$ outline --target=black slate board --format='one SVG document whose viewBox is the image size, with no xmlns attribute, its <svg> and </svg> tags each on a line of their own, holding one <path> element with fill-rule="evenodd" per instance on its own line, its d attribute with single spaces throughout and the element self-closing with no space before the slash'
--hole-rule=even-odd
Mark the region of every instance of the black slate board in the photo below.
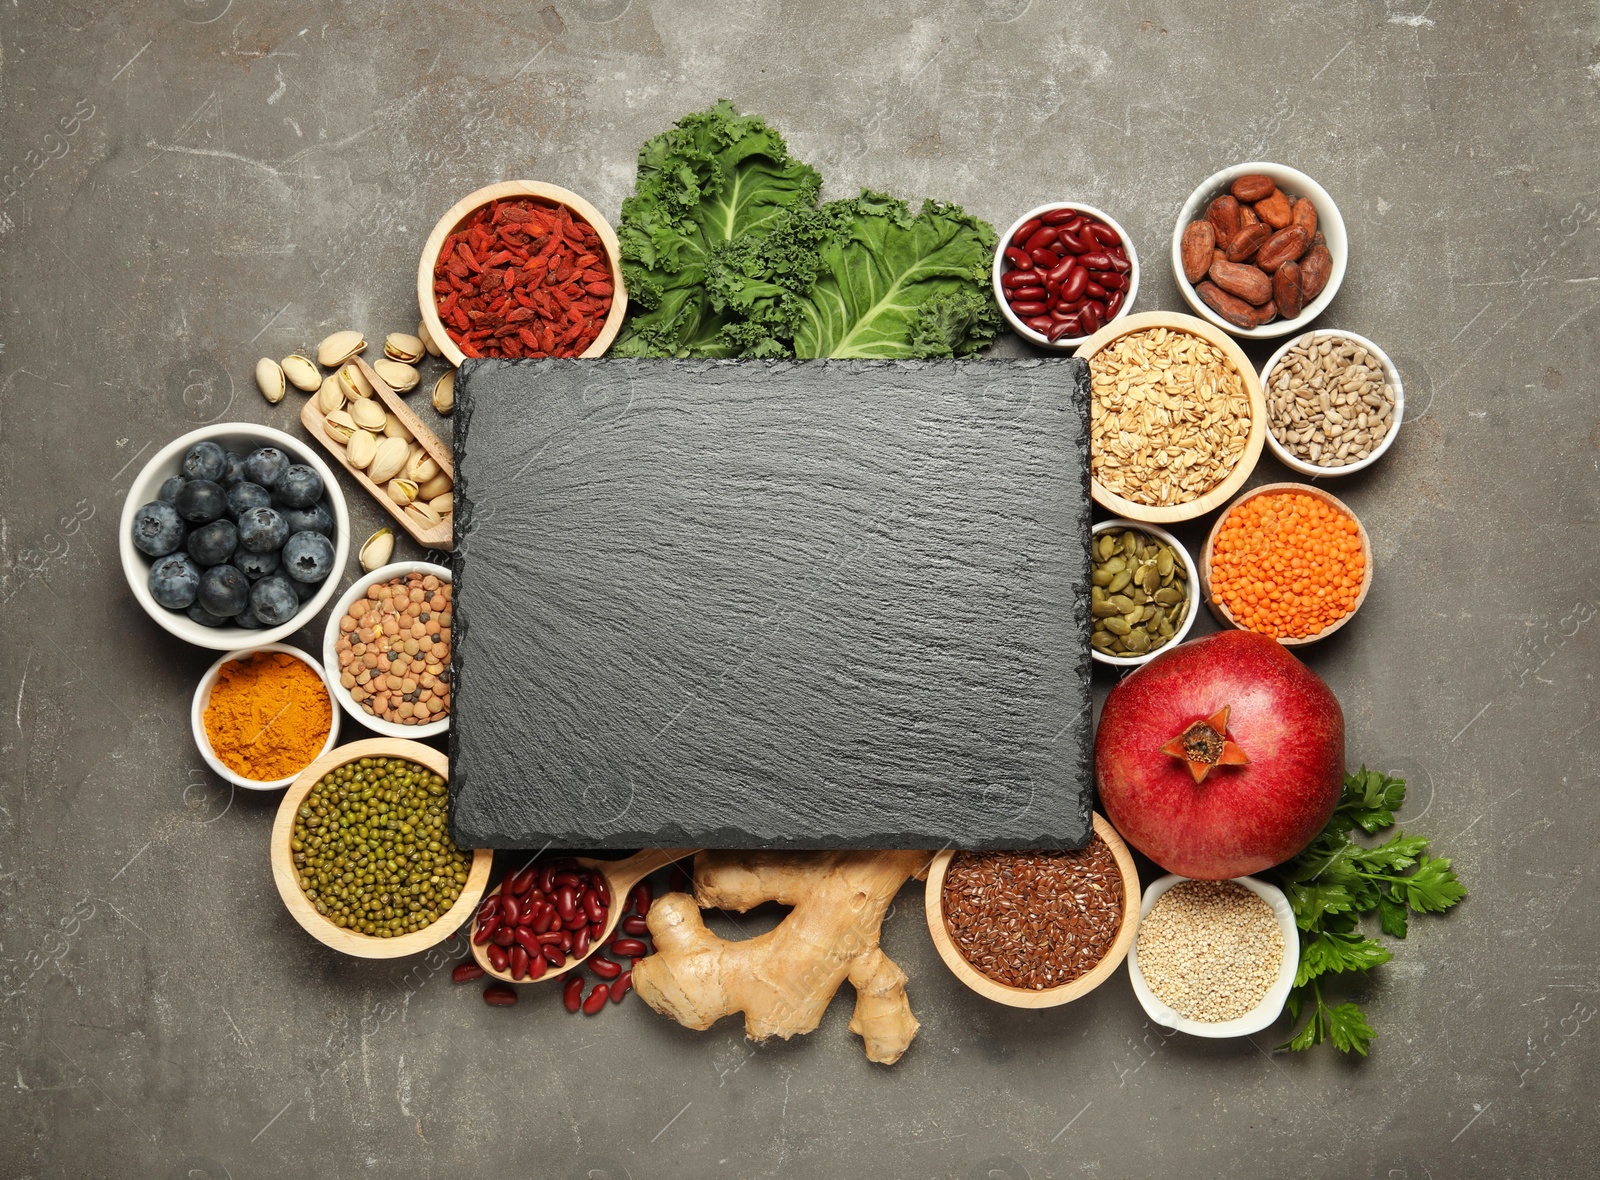
<svg viewBox="0 0 1600 1180">
<path fill-rule="evenodd" d="M 1081 847 L 1090 837 L 1088 378 L 1081 360 L 965 362 L 468 361 L 457 378 L 454 696 L 450 743 L 454 838 L 464 847 Z"/>
</svg>

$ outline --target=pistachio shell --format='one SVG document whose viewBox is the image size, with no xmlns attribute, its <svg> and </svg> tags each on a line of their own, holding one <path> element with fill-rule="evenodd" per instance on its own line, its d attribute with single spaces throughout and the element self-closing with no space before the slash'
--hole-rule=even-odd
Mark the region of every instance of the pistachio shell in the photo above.
<svg viewBox="0 0 1600 1180">
<path fill-rule="evenodd" d="M 365 430 L 381 433 L 387 417 L 384 407 L 375 398 L 362 398 L 351 403 L 349 411 L 356 424 Z"/>
<path fill-rule="evenodd" d="M 307 393 L 317 391 L 321 385 L 322 377 L 320 370 L 312 361 L 298 354 L 292 354 L 281 361 L 280 365 L 288 382 L 296 388 Z"/>
<path fill-rule="evenodd" d="M 347 403 L 344 388 L 336 372 L 324 378 L 318 392 L 318 408 L 325 416 L 341 409 Z"/>
<path fill-rule="evenodd" d="M 432 390 L 432 403 L 435 411 L 444 416 L 450 415 L 453 411 L 455 403 L 454 389 L 455 377 L 455 369 L 445 371 L 437 380 Z"/>
<path fill-rule="evenodd" d="M 428 354 L 436 357 L 442 355 L 441 351 L 428 329 L 425 321 L 419 321 L 416 335 L 422 342 Z"/>
<path fill-rule="evenodd" d="M 352 329 L 333 333 L 319 344 L 317 351 L 317 361 L 326 368 L 336 368 L 365 349 L 366 343 L 361 333 Z"/>
<path fill-rule="evenodd" d="M 402 440 L 386 437 L 378 446 L 376 454 L 367 471 L 368 478 L 377 484 L 385 484 L 400 474 L 407 461 L 407 444 Z"/>
<path fill-rule="evenodd" d="M 413 435 L 407 426 L 401 421 L 397 415 L 390 413 L 386 418 L 384 426 L 384 434 L 389 437 L 403 440 L 409 444 L 413 441 Z"/>
<path fill-rule="evenodd" d="M 394 534 L 392 529 L 385 527 L 376 531 L 363 545 L 359 553 L 359 560 L 363 570 L 369 573 L 388 563 L 394 551 Z"/>
<path fill-rule="evenodd" d="M 338 376 L 342 390 L 348 400 L 354 401 L 372 397 L 373 389 L 370 382 L 358 366 L 351 364 L 346 364 L 339 369 Z"/>
<path fill-rule="evenodd" d="M 442 519 L 441 515 L 426 502 L 413 502 L 406 507 L 407 514 L 422 523 L 430 526 L 439 524 Z"/>
<path fill-rule="evenodd" d="M 364 429 L 355 431 L 346 444 L 346 458 L 350 465 L 358 469 L 367 469 L 375 457 L 379 440 L 370 432 Z"/>
<path fill-rule="evenodd" d="M 450 514 L 453 510 L 453 493 L 445 493 L 426 501 L 441 517 Z"/>
<path fill-rule="evenodd" d="M 426 483 L 439 473 L 440 469 L 437 463 L 431 456 L 424 454 L 419 457 L 414 457 L 409 460 L 405 470 L 406 477 L 419 483 Z"/>
<path fill-rule="evenodd" d="M 347 410 L 337 409 L 325 415 L 324 426 L 326 433 L 337 442 L 347 444 L 358 429 L 357 425 Z"/>
<path fill-rule="evenodd" d="M 378 360 L 372 366 L 377 375 L 392 389 L 397 393 L 406 393 L 416 388 L 420 381 L 420 373 L 411 365 L 385 357 Z"/>
<path fill-rule="evenodd" d="M 415 481 L 404 478 L 396 478 L 389 481 L 385 489 L 390 498 L 398 505 L 405 506 L 413 502 L 417 498 L 418 486 Z"/>
<path fill-rule="evenodd" d="M 402 333 L 391 333 L 385 338 L 384 351 L 386 357 L 395 361 L 414 365 L 427 353 L 422 341 L 418 336 Z"/>
<path fill-rule="evenodd" d="M 285 375 L 278 363 L 270 358 L 264 357 L 257 361 L 255 369 L 255 379 L 257 384 L 267 401 L 272 404 L 278 404 L 283 400 L 286 390 Z"/>
<path fill-rule="evenodd" d="M 450 475 L 441 471 L 438 475 L 429 480 L 422 482 L 419 488 L 419 498 L 431 501 L 453 490 L 453 482 Z"/>
</svg>

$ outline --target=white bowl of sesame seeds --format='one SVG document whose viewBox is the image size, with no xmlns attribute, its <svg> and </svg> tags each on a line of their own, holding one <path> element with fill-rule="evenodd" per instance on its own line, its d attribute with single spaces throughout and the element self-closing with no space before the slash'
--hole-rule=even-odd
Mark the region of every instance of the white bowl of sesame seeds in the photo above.
<svg viewBox="0 0 1600 1180">
<path fill-rule="evenodd" d="M 1226 881 L 1199 881 L 1173 874 L 1154 881 L 1143 894 L 1139 932 L 1128 952 L 1129 977 L 1136 995 L 1149 1017 L 1160 1025 L 1198 1037 L 1218 1039 L 1251 1035 L 1271 1025 L 1281 1014 L 1294 981 L 1299 959 L 1298 931 L 1290 905 L 1280 889 L 1247 875 Z M 1156 908 L 1172 889 L 1182 886 L 1160 909 Z"/>
</svg>

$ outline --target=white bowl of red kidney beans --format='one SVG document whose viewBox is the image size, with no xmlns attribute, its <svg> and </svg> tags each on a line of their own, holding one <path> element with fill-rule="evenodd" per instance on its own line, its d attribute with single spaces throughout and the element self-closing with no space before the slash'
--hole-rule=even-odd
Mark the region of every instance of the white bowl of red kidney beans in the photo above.
<svg viewBox="0 0 1600 1180">
<path fill-rule="evenodd" d="M 994 258 L 992 278 L 996 300 L 1015 331 L 1029 342 L 1056 349 L 1074 349 L 1105 324 L 1131 310 L 1139 286 L 1140 268 L 1131 238 L 1113 218 L 1095 207 L 1075 202 L 1053 202 L 1028 211 L 1002 237 Z"/>
</svg>

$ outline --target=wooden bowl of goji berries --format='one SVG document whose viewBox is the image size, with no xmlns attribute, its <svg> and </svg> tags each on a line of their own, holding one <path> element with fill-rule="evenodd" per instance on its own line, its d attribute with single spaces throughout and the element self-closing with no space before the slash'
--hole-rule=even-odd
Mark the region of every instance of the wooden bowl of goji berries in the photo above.
<svg viewBox="0 0 1600 1180">
<path fill-rule="evenodd" d="M 1372 583 L 1373 559 L 1370 538 L 1358 518 L 1341 500 L 1313 485 L 1288 482 L 1261 485 L 1233 502 L 1216 522 L 1198 559 L 1202 593 L 1214 615 L 1224 625 L 1265 634 L 1292 648 L 1321 640 L 1343 627 L 1363 604 Z"/>
<path fill-rule="evenodd" d="M 620 329 L 627 302 L 620 265 L 620 247 L 614 230 L 591 204 L 565 187 L 518 179 L 483 187 L 460 200 L 437 222 L 422 251 L 418 274 L 419 311 L 429 334 L 453 366 L 470 357 L 537 358 L 603 356 Z"/>
</svg>

